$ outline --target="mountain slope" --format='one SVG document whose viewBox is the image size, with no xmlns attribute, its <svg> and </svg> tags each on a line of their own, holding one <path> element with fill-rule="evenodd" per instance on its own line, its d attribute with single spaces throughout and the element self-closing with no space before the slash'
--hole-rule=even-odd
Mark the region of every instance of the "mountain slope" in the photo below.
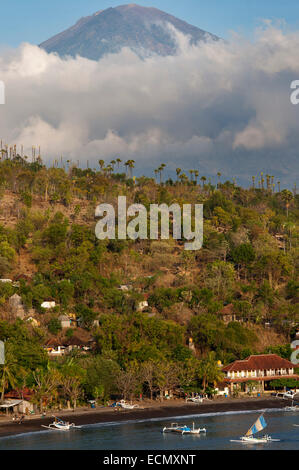
<svg viewBox="0 0 299 470">
<path fill-rule="evenodd" d="M 185 35 L 189 35 L 191 43 L 195 43 L 209 39 L 217 40 L 217 37 L 170 15 L 155 8 L 143 7 L 133 4 L 98 11 L 94 15 L 82 18 L 72 27 L 42 43 L 40 46 L 48 52 L 55 52 L 62 56 L 69 55 L 74 56 L 79 55 L 90 59 L 97 60 L 106 54 L 119 52 L 124 47 L 129 47 L 141 56 L 156 54 L 164 56 L 176 54 L 177 45 L 173 34 L 167 26 L 168 23 Z"/>
</svg>

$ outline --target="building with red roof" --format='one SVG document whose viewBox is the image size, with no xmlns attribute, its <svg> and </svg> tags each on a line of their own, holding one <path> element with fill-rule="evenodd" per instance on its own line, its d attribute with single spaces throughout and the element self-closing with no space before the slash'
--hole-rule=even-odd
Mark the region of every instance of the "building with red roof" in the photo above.
<svg viewBox="0 0 299 470">
<path fill-rule="evenodd" d="M 259 355 L 252 355 L 244 360 L 237 360 L 230 364 L 222 368 L 225 377 L 224 381 L 230 385 L 231 392 L 233 392 L 234 388 L 240 384 L 244 384 L 243 389 L 247 390 L 246 383 L 251 382 L 257 382 L 261 390 L 264 390 L 265 382 L 269 382 L 273 380 L 282 379 L 294 379 L 299 380 L 299 376 L 295 372 L 295 365 L 290 361 L 275 354 L 263 354 Z"/>
</svg>

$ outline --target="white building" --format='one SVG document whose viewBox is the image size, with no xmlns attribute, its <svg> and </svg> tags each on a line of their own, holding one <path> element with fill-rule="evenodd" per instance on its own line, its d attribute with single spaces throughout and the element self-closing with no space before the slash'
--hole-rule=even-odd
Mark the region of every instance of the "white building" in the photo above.
<svg viewBox="0 0 299 470">
<path fill-rule="evenodd" d="M 42 308 L 49 309 L 54 308 L 56 304 L 55 301 L 44 301 L 41 305 Z"/>
</svg>

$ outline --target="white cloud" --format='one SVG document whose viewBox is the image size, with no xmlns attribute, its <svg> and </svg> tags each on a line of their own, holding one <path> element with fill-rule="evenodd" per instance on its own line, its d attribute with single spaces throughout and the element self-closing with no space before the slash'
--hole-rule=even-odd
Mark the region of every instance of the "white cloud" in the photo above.
<svg viewBox="0 0 299 470">
<path fill-rule="evenodd" d="M 252 44 L 234 35 L 230 42 L 209 42 L 190 47 L 187 38 L 177 33 L 180 53 L 172 57 L 150 57 L 143 61 L 127 48 L 116 55 L 110 55 L 97 62 L 79 57 L 63 60 L 54 54 L 48 54 L 34 45 L 26 44 L 0 55 L 0 78 L 6 85 L 6 105 L 0 108 L 0 128 L 3 141 L 30 149 L 32 145 L 41 146 L 44 159 L 49 162 L 62 155 L 66 158 L 96 164 L 99 158 L 133 158 L 141 172 L 154 167 L 163 160 L 172 171 L 178 165 L 187 169 L 198 168 L 201 174 L 213 174 L 220 170 L 224 175 L 250 181 L 250 176 L 261 170 L 267 170 L 291 183 L 298 168 L 297 152 L 299 107 L 290 104 L 290 82 L 299 78 L 299 64 L 297 58 L 299 46 L 299 33 L 286 33 L 269 25 Z"/>
</svg>

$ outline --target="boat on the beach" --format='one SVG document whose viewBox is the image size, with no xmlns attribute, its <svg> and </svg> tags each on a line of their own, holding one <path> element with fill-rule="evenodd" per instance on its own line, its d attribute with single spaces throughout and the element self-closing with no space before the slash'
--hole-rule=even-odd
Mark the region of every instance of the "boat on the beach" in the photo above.
<svg viewBox="0 0 299 470">
<path fill-rule="evenodd" d="M 190 397 L 186 398 L 186 402 L 199 403 L 203 403 L 203 399 L 204 400 L 202 397 L 198 396 L 194 397 Z"/>
<path fill-rule="evenodd" d="M 134 409 L 139 408 L 139 405 L 135 404 L 134 405 L 126 403 L 126 401 L 125 400 L 121 400 L 121 401 L 116 403 L 116 406 L 118 406 L 124 409 Z"/>
<path fill-rule="evenodd" d="M 81 426 L 77 426 L 73 423 L 71 423 L 64 421 L 59 418 L 55 417 L 55 419 L 52 423 L 47 426 L 46 425 L 42 425 L 42 427 L 49 429 L 55 430 L 66 431 L 75 428 L 81 428 Z"/>
<path fill-rule="evenodd" d="M 182 425 L 180 426 L 176 423 L 171 423 L 171 426 L 169 427 L 164 427 L 162 432 L 164 433 L 166 432 L 182 434 L 200 434 L 201 432 L 206 433 L 206 428 L 195 428 L 194 422 L 192 428 L 186 425 Z"/>
<path fill-rule="evenodd" d="M 280 440 L 278 439 L 272 439 L 270 435 L 265 435 L 262 437 L 258 437 L 254 435 L 261 431 L 267 426 L 267 424 L 262 413 L 259 417 L 249 429 L 245 435 L 246 436 L 242 436 L 239 440 L 229 440 L 232 442 L 251 443 L 255 444 L 258 443 L 277 442 Z"/>
</svg>

